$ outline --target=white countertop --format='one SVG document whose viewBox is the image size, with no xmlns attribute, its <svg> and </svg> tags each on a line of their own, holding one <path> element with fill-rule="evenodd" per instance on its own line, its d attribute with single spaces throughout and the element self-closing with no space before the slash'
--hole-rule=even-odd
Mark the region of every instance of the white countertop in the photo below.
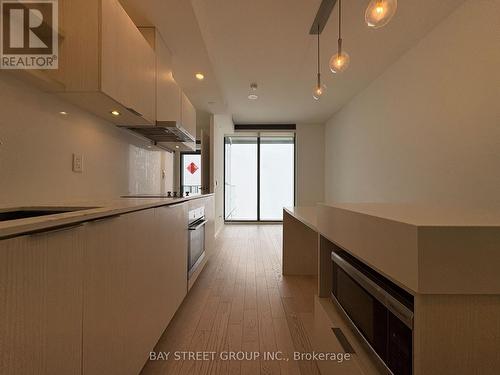
<svg viewBox="0 0 500 375">
<path fill-rule="evenodd" d="M 433 294 L 500 294 L 500 210 L 495 207 L 479 208 L 370 203 L 337 203 L 332 205 L 321 204 L 317 206 L 317 228 L 322 235 L 409 291 L 414 293 Z"/>
<path fill-rule="evenodd" d="M 296 206 L 294 207 L 285 207 L 284 210 L 292 216 L 301 222 L 315 231 L 317 231 L 317 206 Z"/>
<path fill-rule="evenodd" d="M 89 207 L 89 209 L 80 210 L 71 212 L 20 219 L 0 222 L 0 239 L 16 236 L 36 231 L 74 224 L 82 222 L 125 213 L 156 207 L 181 203 L 186 201 L 208 197 L 214 194 L 204 194 L 202 195 L 193 196 L 182 198 L 118 198 L 113 200 L 103 201 L 64 202 L 64 204 L 52 202 L 47 202 L 46 204 L 33 206 L 33 208 L 38 209 L 45 207 Z M 26 206 L 18 207 L 1 207 L 0 211 L 18 208 L 28 209 L 32 206 Z"/>
<path fill-rule="evenodd" d="M 401 204 L 395 203 L 335 203 L 330 205 L 320 204 L 320 206 L 329 206 L 390 220 L 408 224 L 420 227 L 432 226 L 453 227 L 500 227 L 500 206 L 480 207 L 433 205 Z"/>
</svg>

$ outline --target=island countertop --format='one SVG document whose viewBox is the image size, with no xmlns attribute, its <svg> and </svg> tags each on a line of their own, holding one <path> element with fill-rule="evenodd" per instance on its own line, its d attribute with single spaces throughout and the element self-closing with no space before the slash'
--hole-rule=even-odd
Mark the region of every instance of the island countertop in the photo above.
<svg viewBox="0 0 500 375">
<path fill-rule="evenodd" d="M 414 294 L 500 294 L 500 210 L 494 207 L 484 208 L 446 207 L 398 204 L 367 203 L 318 204 L 318 230 L 321 235 L 352 254 Z"/>
<path fill-rule="evenodd" d="M 42 205 L 28 205 L 21 207 L 1 207 L 0 211 L 6 211 L 19 208 L 26 209 L 34 208 L 39 209 L 44 207 L 57 208 L 75 207 L 84 208 L 80 210 L 35 217 L 4 221 L 0 223 L 0 239 L 8 238 L 30 233 L 79 223 L 111 216 L 157 207 L 179 204 L 191 200 L 209 197 L 214 194 L 199 195 L 181 198 L 119 198 L 110 200 L 106 200 L 70 202 L 46 202 Z"/>
<path fill-rule="evenodd" d="M 317 231 L 317 208 L 314 206 L 295 206 L 293 207 L 285 207 L 284 210 L 292 216 L 303 223 L 305 225 L 311 228 L 312 230 Z"/>
</svg>

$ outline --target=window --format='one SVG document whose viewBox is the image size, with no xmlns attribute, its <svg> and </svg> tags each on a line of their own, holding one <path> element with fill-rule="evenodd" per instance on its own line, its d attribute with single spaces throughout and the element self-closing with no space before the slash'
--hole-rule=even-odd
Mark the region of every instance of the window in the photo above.
<svg viewBox="0 0 500 375">
<path fill-rule="evenodd" d="M 282 221 L 283 207 L 294 206 L 295 188 L 295 135 L 272 136 L 266 135 L 264 136 L 231 136 L 225 137 L 225 154 L 224 208 L 226 221 Z"/>
<path fill-rule="evenodd" d="M 202 185 L 201 176 L 202 176 L 201 169 L 201 154 L 198 150 L 197 152 L 181 152 L 181 169 L 180 173 L 181 179 L 181 190 L 183 194 L 188 193 L 191 195 L 197 195 L 202 193 L 201 189 Z"/>
</svg>

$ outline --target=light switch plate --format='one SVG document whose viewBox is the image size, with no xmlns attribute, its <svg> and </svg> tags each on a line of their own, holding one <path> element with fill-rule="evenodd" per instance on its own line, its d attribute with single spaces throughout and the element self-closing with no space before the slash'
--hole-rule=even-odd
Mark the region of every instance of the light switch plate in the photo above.
<svg viewBox="0 0 500 375">
<path fill-rule="evenodd" d="M 84 172 L 83 171 L 83 156 L 78 154 L 73 154 L 73 172 L 80 173 Z"/>
</svg>

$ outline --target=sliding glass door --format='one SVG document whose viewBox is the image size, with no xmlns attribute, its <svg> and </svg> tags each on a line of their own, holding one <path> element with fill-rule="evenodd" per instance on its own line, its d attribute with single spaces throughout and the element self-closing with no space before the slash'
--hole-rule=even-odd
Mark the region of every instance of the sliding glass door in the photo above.
<svg viewBox="0 0 500 375">
<path fill-rule="evenodd" d="M 258 143 L 256 137 L 225 137 L 225 144 L 225 220 L 242 221 L 254 221 L 258 220 L 258 210 L 257 206 L 258 194 L 257 184 L 258 178 L 257 162 L 258 152 Z"/>
<path fill-rule="evenodd" d="M 281 221 L 283 207 L 294 206 L 295 188 L 295 139 L 293 135 L 284 135 L 276 136 L 267 135 L 263 136 L 225 136 L 225 158 L 224 162 L 225 170 L 225 180 L 224 187 L 225 205 L 224 209 L 226 221 Z"/>
<path fill-rule="evenodd" d="M 260 156 L 259 160 L 260 182 L 260 220 L 281 221 L 283 218 L 283 207 L 287 207 L 294 206 L 295 151 L 295 144 L 293 136 L 283 137 L 274 137 L 264 136 L 260 138 Z"/>
</svg>

